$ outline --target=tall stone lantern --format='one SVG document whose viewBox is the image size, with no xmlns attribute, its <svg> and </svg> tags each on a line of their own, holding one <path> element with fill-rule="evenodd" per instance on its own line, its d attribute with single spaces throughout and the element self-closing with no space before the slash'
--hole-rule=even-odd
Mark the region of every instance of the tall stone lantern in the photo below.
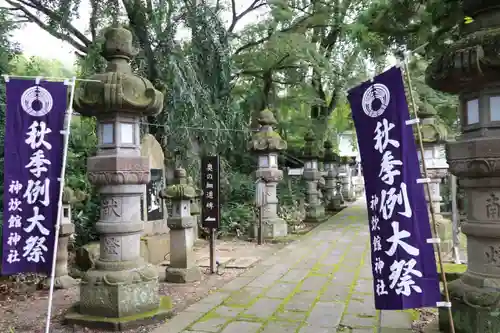
<svg viewBox="0 0 500 333">
<path fill-rule="evenodd" d="M 90 182 L 98 188 L 101 202 L 100 217 L 95 225 L 100 237 L 100 255 L 93 268 L 86 272 L 80 284 L 80 300 L 76 313 L 69 314 L 66 318 L 68 322 L 86 325 L 103 326 L 109 329 L 119 330 L 126 325 L 130 326 L 164 318 L 168 314 L 158 294 L 158 275 L 156 267 L 146 263 L 140 255 L 140 239 L 143 228 L 140 199 L 150 178 L 149 158 L 140 156 L 140 119 L 145 116 L 158 114 L 163 108 L 163 94 L 156 90 L 148 80 L 134 74 L 131 68 L 130 61 L 137 52 L 132 45 L 132 34 L 124 28 L 114 27 L 107 30 L 102 52 L 103 57 L 109 62 L 105 72 L 90 77 L 96 82 L 82 82 L 75 95 L 74 109 L 84 116 L 95 116 L 98 142 L 97 155 L 88 159 L 88 175 Z"/>
<path fill-rule="evenodd" d="M 341 210 L 340 201 L 335 199 L 336 191 L 336 179 L 338 172 L 338 164 L 340 161 L 338 155 L 334 153 L 333 148 L 333 144 L 329 141 L 325 141 L 323 146 L 324 150 L 323 162 L 326 173 L 325 177 L 325 194 L 326 210 L 330 212 L 336 212 Z"/>
<path fill-rule="evenodd" d="M 424 158 L 426 163 L 427 175 L 430 179 L 431 198 L 429 198 L 425 192 L 426 199 L 433 208 L 435 221 L 438 227 L 438 235 L 441 240 L 441 249 L 445 252 L 452 250 L 452 229 L 451 220 L 444 218 L 441 214 L 441 206 L 443 199 L 441 196 L 440 185 L 447 176 L 449 166 L 446 160 L 445 151 L 445 144 L 447 136 L 447 128 L 436 119 L 436 112 L 432 106 L 425 103 L 418 103 L 418 117 L 421 123 L 422 138 L 424 150 Z M 420 163 L 423 160 L 419 149 L 418 156 Z M 415 136 L 418 142 L 418 135 Z"/>
<path fill-rule="evenodd" d="M 467 271 L 458 279 L 449 284 L 453 316 L 457 333 L 480 332 L 500 332 L 500 231 L 500 53 L 497 48 L 500 43 L 500 8 L 497 0 L 463 0 L 461 5 L 465 16 L 473 17 L 473 23 L 461 25 L 461 40 L 446 47 L 427 69 L 426 81 L 434 89 L 458 95 L 460 100 L 459 115 L 462 133 L 456 141 L 447 143 L 446 154 L 451 173 L 459 177 L 461 185 L 466 192 L 468 203 L 466 220 L 462 225 L 461 231 L 467 235 L 468 264 Z M 447 315 L 442 309 L 440 317 L 440 325 L 443 330 L 447 329 Z"/>
<path fill-rule="evenodd" d="M 350 157 L 344 156 L 340 158 L 339 175 L 342 186 L 342 195 L 345 200 L 350 201 L 354 201 L 354 194 L 352 180 L 352 166 L 351 168 L 352 160 Z"/>
<path fill-rule="evenodd" d="M 304 165 L 303 178 L 306 182 L 306 202 L 307 206 L 306 209 L 305 222 L 315 223 L 323 221 L 325 213 L 324 207 L 320 202 L 319 197 L 318 182 L 321 176 L 321 174 L 318 168 L 319 149 L 315 144 L 316 137 L 313 131 L 309 130 L 304 138 L 305 142 L 303 157 Z"/>
<path fill-rule="evenodd" d="M 198 198 L 201 194 L 199 190 L 195 189 L 192 185 L 188 183 L 187 174 L 183 168 L 177 168 L 174 172 L 174 179 L 173 184 L 160 194 L 161 197 L 168 200 L 172 203 L 172 213 L 167 222 L 170 229 L 170 264 L 166 270 L 166 278 L 167 282 L 180 283 L 185 283 L 197 281 L 201 279 L 201 273 L 194 260 L 194 254 L 193 250 L 194 238 L 193 228 L 197 222 L 195 216 L 192 216 L 191 209 L 192 201 Z"/>
<path fill-rule="evenodd" d="M 270 110 L 266 109 L 260 112 L 258 119 L 260 126 L 259 130 L 253 136 L 248 145 L 249 150 L 258 157 L 258 169 L 255 174 L 257 181 L 256 191 L 261 191 L 261 185 L 265 192 L 262 210 L 262 234 L 264 238 L 273 238 L 286 236 L 288 232 L 288 227 L 286 221 L 277 216 L 278 208 L 277 185 L 283 178 L 283 171 L 278 169 L 278 156 L 280 152 L 286 150 L 287 144 L 273 128 L 278 123 Z M 257 236 L 258 224 L 256 221 L 253 230 L 254 236 Z"/>
</svg>

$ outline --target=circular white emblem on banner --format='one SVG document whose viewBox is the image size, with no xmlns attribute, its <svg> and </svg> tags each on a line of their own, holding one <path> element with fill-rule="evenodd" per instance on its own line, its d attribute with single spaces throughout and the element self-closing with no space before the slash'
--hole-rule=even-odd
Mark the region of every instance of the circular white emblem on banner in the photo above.
<svg viewBox="0 0 500 333">
<path fill-rule="evenodd" d="M 43 116 L 49 113 L 53 106 L 53 99 L 49 91 L 44 88 L 40 86 L 34 86 L 25 90 L 21 97 L 21 106 L 25 112 L 32 116 L 39 117 Z"/>
<path fill-rule="evenodd" d="M 390 94 L 389 90 L 384 84 L 376 83 L 367 88 L 363 95 L 362 100 L 362 107 L 366 115 L 367 115 L 373 118 L 377 117 L 383 114 L 387 107 L 389 103 L 390 99 Z"/>
</svg>

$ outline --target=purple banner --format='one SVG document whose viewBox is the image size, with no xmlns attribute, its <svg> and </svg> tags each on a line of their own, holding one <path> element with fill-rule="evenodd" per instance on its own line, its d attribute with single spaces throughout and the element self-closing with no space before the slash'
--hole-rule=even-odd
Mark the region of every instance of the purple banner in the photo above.
<svg viewBox="0 0 500 333">
<path fill-rule="evenodd" d="M 408 105 L 406 100 L 401 70 L 394 67 L 374 78 L 373 82 L 368 81 L 350 90 L 348 97 L 357 134 L 365 182 L 371 243 L 372 268 L 376 309 L 387 310 L 394 310 L 436 306 L 441 299 L 438 276 L 433 246 L 426 241 L 432 237 L 430 228 L 427 204 L 425 198 L 423 184 L 417 184 L 417 179 L 422 178 L 414 139 L 412 126 L 405 123 L 409 118 Z"/>
<path fill-rule="evenodd" d="M 67 104 L 67 86 L 62 82 L 42 82 L 37 86 L 34 80 L 11 79 L 6 84 L 6 114 L 4 160 L 3 234 L 2 275 L 6 275 L 24 272 L 50 273 L 51 269 L 60 184 L 58 179 L 62 169 L 63 137 L 60 132 L 63 130 L 65 113 Z"/>
</svg>

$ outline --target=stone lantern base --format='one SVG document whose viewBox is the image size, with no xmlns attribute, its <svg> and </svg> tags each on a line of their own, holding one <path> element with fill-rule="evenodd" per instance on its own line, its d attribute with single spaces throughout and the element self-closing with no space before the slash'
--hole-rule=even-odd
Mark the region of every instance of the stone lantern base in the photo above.
<svg viewBox="0 0 500 333">
<path fill-rule="evenodd" d="M 288 225 L 286 221 L 282 218 L 276 217 L 277 218 L 266 219 L 262 221 L 262 233 L 264 239 L 271 239 L 288 236 Z M 259 221 L 257 220 L 253 225 L 251 237 L 257 239 L 258 235 Z"/>
<path fill-rule="evenodd" d="M 67 325 L 78 325 L 91 328 L 118 332 L 152 324 L 163 322 L 173 316 L 171 297 L 165 296 L 160 297 L 158 306 L 152 310 L 127 316 L 117 318 L 113 318 L 101 316 L 95 316 L 85 315 L 80 313 L 80 303 L 76 304 L 65 317 L 64 323 Z"/>
<path fill-rule="evenodd" d="M 489 333 L 500 332 L 500 280 L 495 282 L 489 283 L 487 279 L 482 281 L 480 286 L 475 287 L 465 283 L 461 279 L 457 279 L 449 284 L 450 299 L 452 304 L 452 314 L 456 333 Z M 450 333 L 448 313 L 447 308 L 439 308 L 439 328 L 441 332 Z M 486 284 L 493 284 L 488 286 Z"/>
<path fill-rule="evenodd" d="M 158 275 L 155 266 L 143 263 L 139 265 L 135 262 L 105 263 L 98 260 L 95 267 L 103 266 L 114 265 L 126 266 L 130 264 L 130 268 L 118 271 L 100 270 L 92 269 L 85 274 L 80 285 L 80 301 L 75 307 L 75 311 L 66 315 L 65 320 L 68 324 L 75 324 L 90 327 L 103 328 L 109 330 L 121 330 L 125 327 L 130 328 L 158 321 L 170 316 L 171 304 L 168 298 L 163 299 L 158 294 Z"/>
<path fill-rule="evenodd" d="M 322 222 L 326 219 L 324 206 L 320 205 L 316 206 L 310 206 L 306 207 L 306 216 L 304 220 L 305 223 L 317 223 Z"/>
</svg>

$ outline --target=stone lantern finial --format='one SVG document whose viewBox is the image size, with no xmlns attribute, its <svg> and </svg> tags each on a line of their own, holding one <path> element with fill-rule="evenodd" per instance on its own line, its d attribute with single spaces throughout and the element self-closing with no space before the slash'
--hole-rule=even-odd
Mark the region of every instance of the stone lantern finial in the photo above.
<svg viewBox="0 0 500 333">
<path fill-rule="evenodd" d="M 149 115 L 155 115 L 162 111 L 164 94 L 154 88 L 150 81 L 133 73 L 129 62 L 137 53 L 132 44 L 132 33 L 126 29 L 121 27 L 109 28 L 105 34 L 105 40 L 101 54 L 109 62 L 106 72 L 93 75 L 90 79 L 95 81 L 84 81 L 76 88 L 74 103 L 75 111 L 85 116 L 97 116 L 110 113 L 121 112 Z"/>
<path fill-rule="evenodd" d="M 248 145 L 249 150 L 256 154 L 260 154 L 266 152 L 277 152 L 281 151 L 286 150 L 287 146 L 286 141 L 282 139 L 279 133 L 275 132 L 273 128 L 277 123 L 276 119 L 271 111 L 267 109 L 261 111 L 259 115 L 258 122 L 261 126 L 259 130 L 253 136 L 251 140 Z"/>
<path fill-rule="evenodd" d="M 314 132 L 311 128 L 306 134 L 304 137 L 305 144 L 304 147 L 303 155 L 303 159 L 308 160 L 316 160 L 319 158 L 320 152 L 315 142 L 316 141 L 316 137 Z"/>
<path fill-rule="evenodd" d="M 325 140 L 323 147 L 324 147 L 324 151 L 323 160 L 325 163 L 334 163 L 339 162 L 339 157 L 333 150 L 333 145 L 331 141 L 327 140 L 326 142 Z"/>
</svg>

